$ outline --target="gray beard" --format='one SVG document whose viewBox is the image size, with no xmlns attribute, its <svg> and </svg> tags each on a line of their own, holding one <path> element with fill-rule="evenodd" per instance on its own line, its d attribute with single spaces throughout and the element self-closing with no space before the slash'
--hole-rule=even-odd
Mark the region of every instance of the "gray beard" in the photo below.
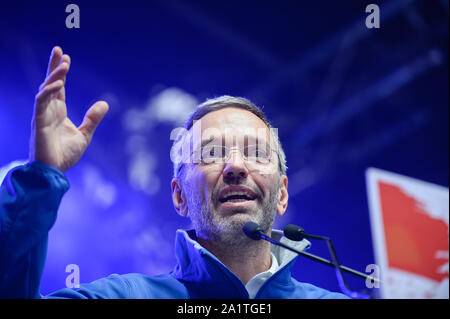
<svg viewBox="0 0 450 319">
<path fill-rule="evenodd" d="M 277 183 L 278 187 L 275 191 L 271 190 L 269 194 L 269 199 L 261 204 L 262 207 L 252 212 L 249 220 L 248 213 L 244 214 L 245 218 L 237 218 L 223 217 L 216 213 L 214 219 L 214 214 L 210 211 L 215 210 L 212 206 L 214 206 L 210 199 L 203 200 L 201 194 L 194 194 L 191 187 L 185 187 L 188 203 L 189 212 L 191 221 L 198 237 L 206 240 L 213 241 L 217 244 L 229 248 L 242 248 L 258 242 L 252 240 L 245 235 L 242 229 L 245 223 L 250 220 L 261 226 L 266 234 L 270 233 L 275 218 L 277 203 L 277 197 L 279 189 L 279 183 Z"/>
</svg>

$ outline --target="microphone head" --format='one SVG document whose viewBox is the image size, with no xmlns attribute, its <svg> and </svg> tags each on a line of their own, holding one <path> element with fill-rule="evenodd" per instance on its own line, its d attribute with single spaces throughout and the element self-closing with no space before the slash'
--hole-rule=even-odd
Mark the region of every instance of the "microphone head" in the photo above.
<svg viewBox="0 0 450 319">
<path fill-rule="evenodd" d="M 284 234 L 288 239 L 296 241 L 300 241 L 304 239 L 306 234 L 306 233 L 302 227 L 292 224 L 288 224 L 284 229 Z"/>
<path fill-rule="evenodd" d="M 243 227 L 243 232 L 250 238 L 254 240 L 259 240 L 261 239 L 260 234 L 265 232 L 263 230 L 258 224 L 257 224 L 253 222 L 247 222 Z"/>
</svg>

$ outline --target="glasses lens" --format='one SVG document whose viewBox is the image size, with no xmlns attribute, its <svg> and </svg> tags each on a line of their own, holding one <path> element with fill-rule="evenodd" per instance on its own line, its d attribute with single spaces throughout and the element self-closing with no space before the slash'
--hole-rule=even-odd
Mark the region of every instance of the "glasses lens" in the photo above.
<svg viewBox="0 0 450 319">
<path fill-rule="evenodd" d="M 245 147 L 243 151 L 244 153 L 244 157 L 249 161 L 255 162 L 258 163 L 267 163 L 270 159 L 270 150 L 264 145 L 250 145 L 246 147 Z"/>
<path fill-rule="evenodd" d="M 271 156 L 271 151 L 269 147 L 265 145 L 249 145 L 239 150 L 245 160 L 250 163 L 266 163 L 270 162 Z M 225 146 L 219 145 L 207 145 L 201 148 L 201 162 L 205 164 L 216 163 L 221 163 L 227 160 L 230 152 L 230 149 Z"/>
<path fill-rule="evenodd" d="M 202 162 L 205 163 L 210 163 L 222 161 L 225 157 L 226 151 L 224 147 L 220 145 L 209 145 L 202 147 Z"/>
</svg>

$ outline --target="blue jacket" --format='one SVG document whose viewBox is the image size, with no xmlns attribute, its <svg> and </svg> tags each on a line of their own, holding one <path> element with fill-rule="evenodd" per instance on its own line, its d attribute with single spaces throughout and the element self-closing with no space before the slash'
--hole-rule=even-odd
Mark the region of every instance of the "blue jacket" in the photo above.
<svg viewBox="0 0 450 319">
<path fill-rule="evenodd" d="M 69 184 L 64 174 L 56 169 L 39 162 L 33 162 L 16 168 L 10 171 L 3 182 L 0 191 L 0 298 L 176 298 L 180 299 L 197 298 L 249 298 L 249 294 L 241 280 L 214 256 L 195 241 L 195 232 L 189 231 L 177 230 L 175 251 L 178 263 L 171 273 L 153 276 L 148 276 L 141 274 L 111 275 L 88 284 L 83 284 L 78 288 L 63 289 L 44 297 L 38 292 L 46 255 L 48 233 L 56 220 L 57 210 L 62 197 L 69 188 Z M 291 277 L 291 270 L 297 257 L 291 256 L 279 256 L 288 252 L 272 246 L 272 252 L 280 259 L 285 261 L 277 272 L 265 281 L 254 298 L 294 298 L 298 299 L 313 298 L 347 298 L 344 294 L 330 292 L 307 283 L 300 283 Z M 298 244 L 300 249 L 306 249 L 309 243 L 305 241 Z M 276 231 L 272 234 L 281 238 L 281 233 Z M 281 240 L 288 241 L 284 236 Z"/>
</svg>

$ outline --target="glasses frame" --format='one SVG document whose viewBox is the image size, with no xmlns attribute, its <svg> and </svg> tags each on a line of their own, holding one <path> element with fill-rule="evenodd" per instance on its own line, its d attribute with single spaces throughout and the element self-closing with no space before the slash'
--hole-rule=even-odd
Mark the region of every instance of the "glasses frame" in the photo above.
<svg viewBox="0 0 450 319">
<path fill-rule="evenodd" d="M 198 154 L 200 151 L 200 156 L 197 156 L 193 161 L 200 161 L 199 164 L 205 164 L 205 165 L 217 163 L 227 163 L 230 159 L 233 149 L 238 150 L 240 154 L 242 159 L 246 162 L 253 162 L 261 164 L 269 164 L 272 160 L 272 152 L 276 152 L 278 156 L 278 151 L 272 148 L 266 144 L 265 151 L 271 151 L 270 155 L 266 160 L 264 157 L 263 161 L 259 161 L 254 157 L 249 158 L 245 153 L 246 149 L 250 147 L 254 147 L 259 148 L 259 144 L 253 144 L 242 147 L 235 146 L 231 147 L 224 145 L 209 145 L 203 146 L 196 150 L 189 155 L 191 156 L 196 153 Z M 225 150 L 225 156 L 213 158 L 211 158 L 211 162 L 208 162 L 208 158 L 204 159 L 205 152 L 204 149 L 206 148 L 208 152 L 216 148 L 217 146 Z"/>
<path fill-rule="evenodd" d="M 233 149 L 235 149 L 239 151 L 240 155 L 244 162 L 248 163 L 248 159 L 246 159 L 244 153 L 244 149 L 245 147 L 240 147 L 236 146 L 230 147 L 223 145 L 219 146 L 222 147 L 226 149 L 228 153 L 227 154 L 225 158 L 218 161 L 213 161 L 210 163 L 204 163 L 200 155 L 200 159 L 199 160 L 197 156 L 197 163 L 196 161 L 190 162 L 194 164 L 207 165 L 216 164 L 221 163 L 219 164 L 227 163 L 229 160 Z M 200 150 L 202 155 L 203 151 L 202 150 L 209 145 L 205 145 L 191 152 L 189 158 L 192 158 L 192 155 Z M 268 147 L 271 152 L 276 152 L 279 163 L 279 167 L 281 162 L 280 157 L 278 150 L 271 147 Z M 186 163 L 183 162 L 179 165 L 177 173 L 179 173 Z M 268 164 L 272 162 L 272 155 L 267 163 L 258 163 L 263 165 Z M 253 145 L 245 146 L 247 147 L 257 145 L 259 144 L 251 144 Z M 209 146 L 212 148 L 218 146 L 216 145 L 212 146 Z"/>
</svg>

